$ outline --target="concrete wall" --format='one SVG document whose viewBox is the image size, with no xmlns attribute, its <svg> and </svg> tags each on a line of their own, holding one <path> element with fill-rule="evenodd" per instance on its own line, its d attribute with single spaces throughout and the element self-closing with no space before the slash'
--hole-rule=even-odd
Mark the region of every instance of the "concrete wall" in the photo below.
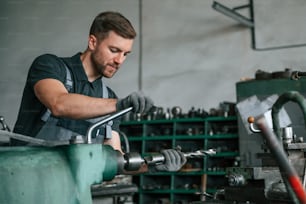
<svg viewBox="0 0 306 204">
<path fill-rule="evenodd" d="M 305 70 L 306 59 L 304 57 L 306 47 L 261 51 L 256 51 L 251 48 L 251 33 L 249 28 L 240 25 L 235 21 L 212 9 L 212 0 L 206 0 L 114 0 L 110 1 L 94 0 L 83 1 L 79 0 L 45 0 L 41 1 L 29 0 L 1 0 L 0 5 L 0 59 L 1 65 L 0 84 L 1 98 L 0 115 L 4 116 L 11 127 L 14 125 L 19 107 L 22 92 L 28 69 L 34 58 L 43 53 L 52 53 L 61 56 L 70 56 L 86 48 L 87 38 L 89 27 L 93 19 L 100 11 L 109 10 L 120 11 L 132 21 L 139 34 L 134 46 L 133 52 L 127 60 L 125 64 L 113 79 L 105 82 L 115 90 L 119 96 L 123 97 L 140 88 L 139 83 L 143 92 L 152 97 L 158 106 L 166 107 L 181 106 L 185 113 L 192 107 L 208 109 L 218 107 L 220 102 L 227 101 L 236 102 L 235 83 L 245 77 L 254 77 L 256 70 L 261 69 L 267 71 L 281 71 L 288 67 L 297 70 Z M 220 0 L 219 2 L 231 7 L 247 4 L 248 0 Z M 142 2 L 142 13 L 140 25 L 140 2 Z M 278 10 L 281 4 L 276 4 L 274 10 Z M 247 11 L 242 11 L 247 15 Z M 142 44 L 142 53 L 140 48 Z"/>
</svg>

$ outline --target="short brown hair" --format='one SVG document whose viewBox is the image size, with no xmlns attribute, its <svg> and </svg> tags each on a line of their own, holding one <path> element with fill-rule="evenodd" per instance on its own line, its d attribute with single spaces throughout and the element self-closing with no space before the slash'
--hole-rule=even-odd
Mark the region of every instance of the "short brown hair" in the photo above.
<svg viewBox="0 0 306 204">
<path fill-rule="evenodd" d="M 130 21 L 121 14 L 117 12 L 109 11 L 105 12 L 103 12 L 97 15 L 94 20 L 91 26 L 90 31 L 90 35 L 94 35 L 96 37 L 101 40 L 105 39 L 110 31 L 114 31 L 117 34 L 124 38 L 130 39 L 134 39 L 136 36 L 136 32 L 132 25 Z"/>
</svg>

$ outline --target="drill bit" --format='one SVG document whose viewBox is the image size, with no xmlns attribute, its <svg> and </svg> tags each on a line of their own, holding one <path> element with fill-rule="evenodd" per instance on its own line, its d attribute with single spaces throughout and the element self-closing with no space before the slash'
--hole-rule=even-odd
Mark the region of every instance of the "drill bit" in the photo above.
<svg viewBox="0 0 306 204">
<path fill-rule="evenodd" d="M 207 150 L 197 150 L 193 152 L 185 152 L 184 155 L 186 158 L 196 158 L 203 157 L 208 155 L 209 156 L 216 154 L 216 150 L 214 149 L 209 149 Z"/>
</svg>

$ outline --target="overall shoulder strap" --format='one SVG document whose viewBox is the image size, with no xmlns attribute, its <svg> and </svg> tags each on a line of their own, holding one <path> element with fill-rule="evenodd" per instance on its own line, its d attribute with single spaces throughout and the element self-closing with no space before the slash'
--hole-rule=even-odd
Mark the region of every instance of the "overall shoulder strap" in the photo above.
<svg viewBox="0 0 306 204">
<path fill-rule="evenodd" d="M 73 87 L 73 82 L 70 70 L 69 69 L 65 63 L 64 61 L 64 65 L 66 70 L 66 75 L 65 86 L 69 93 L 72 89 Z"/>
<path fill-rule="evenodd" d="M 105 98 L 109 98 L 109 96 L 107 87 L 103 82 L 101 77 L 102 89 L 102 97 Z"/>
<path fill-rule="evenodd" d="M 69 69 L 65 63 L 64 60 L 63 62 L 66 72 L 65 87 L 68 91 L 69 92 L 71 92 L 73 87 L 73 82 L 70 70 Z M 48 120 L 51 115 L 51 112 L 48 108 L 45 113 L 42 115 L 41 120 L 45 122 Z"/>
</svg>

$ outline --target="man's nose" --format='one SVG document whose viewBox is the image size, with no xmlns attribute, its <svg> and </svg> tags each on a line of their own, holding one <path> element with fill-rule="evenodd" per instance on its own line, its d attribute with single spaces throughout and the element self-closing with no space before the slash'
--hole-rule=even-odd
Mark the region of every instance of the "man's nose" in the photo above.
<svg viewBox="0 0 306 204">
<path fill-rule="evenodd" d="M 124 54 L 119 54 L 114 58 L 116 59 L 114 59 L 117 64 L 122 64 L 124 61 L 126 57 Z"/>
</svg>

